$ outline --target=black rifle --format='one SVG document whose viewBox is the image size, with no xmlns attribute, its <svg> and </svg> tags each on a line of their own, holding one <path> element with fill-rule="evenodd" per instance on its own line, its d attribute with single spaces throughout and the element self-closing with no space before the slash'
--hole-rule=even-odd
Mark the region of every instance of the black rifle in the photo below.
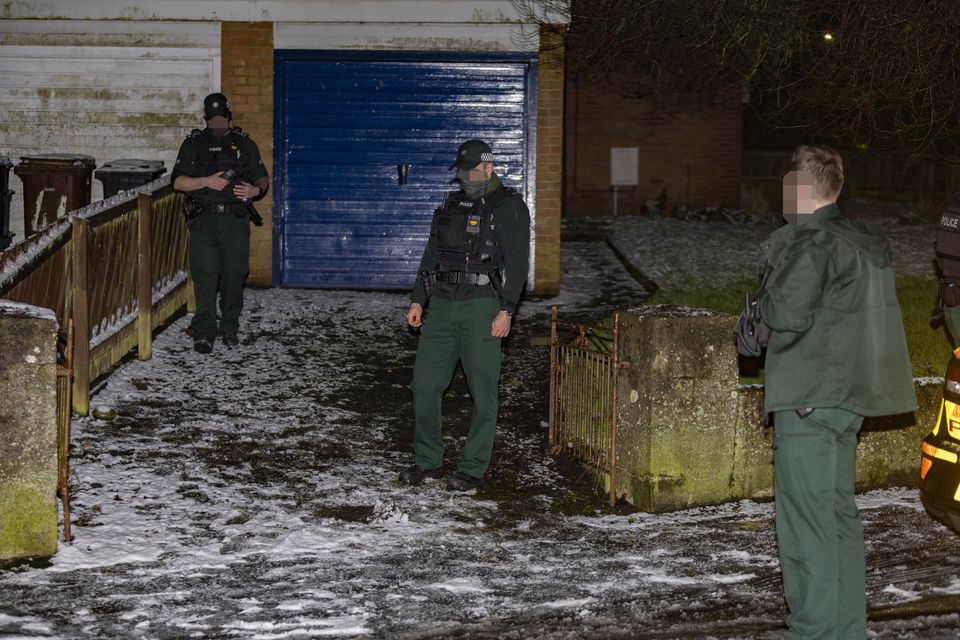
<svg viewBox="0 0 960 640">
<path fill-rule="evenodd" d="M 499 302 L 503 305 L 503 281 L 500 273 L 498 269 L 494 269 L 487 273 L 491 286 Z"/>
<path fill-rule="evenodd" d="M 245 199 L 241 201 L 246 205 L 246 211 L 251 222 L 256 226 L 263 226 L 264 222 L 262 218 L 251 201 Z M 220 176 L 230 181 L 229 187 L 233 187 L 240 182 L 245 181 L 245 176 L 238 176 L 238 172 L 235 168 L 231 168 L 224 171 Z M 235 182 L 234 178 L 239 178 Z"/>
<path fill-rule="evenodd" d="M 247 201 L 246 204 L 248 216 L 250 220 L 254 225 L 259 227 L 263 226 L 264 222 L 262 217 L 256 209 L 252 202 Z"/>
</svg>

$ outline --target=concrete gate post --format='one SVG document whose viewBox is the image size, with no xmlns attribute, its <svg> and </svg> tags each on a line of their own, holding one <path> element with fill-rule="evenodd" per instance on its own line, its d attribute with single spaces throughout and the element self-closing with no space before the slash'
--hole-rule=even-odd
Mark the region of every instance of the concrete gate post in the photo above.
<svg viewBox="0 0 960 640">
<path fill-rule="evenodd" d="M 622 358 L 631 364 L 621 373 L 618 404 L 617 493 L 643 510 L 657 512 L 769 493 L 772 483 L 769 430 L 758 428 L 756 398 L 745 407 L 739 384 L 737 358 L 733 333 L 735 317 L 668 304 L 635 309 L 620 315 Z"/>
<path fill-rule="evenodd" d="M 631 364 L 621 372 L 618 392 L 617 495 L 645 511 L 658 512 L 749 498 L 773 497 L 773 429 L 764 426 L 762 385 L 740 385 L 733 332 L 735 317 L 681 306 L 659 305 L 631 310 L 620 315 L 621 358 Z M 894 485 L 911 486 L 918 482 L 920 441 L 936 422 L 940 404 L 942 382 L 915 381 L 920 409 L 915 414 L 866 419 L 857 450 L 857 487 L 858 491 Z"/>
<path fill-rule="evenodd" d="M 57 374 L 56 351 L 57 320 L 52 311 L 0 299 L 0 562 L 13 559 L 52 556 L 57 550 L 58 516 L 56 494 L 58 481 L 57 446 Z"/>
</svg>

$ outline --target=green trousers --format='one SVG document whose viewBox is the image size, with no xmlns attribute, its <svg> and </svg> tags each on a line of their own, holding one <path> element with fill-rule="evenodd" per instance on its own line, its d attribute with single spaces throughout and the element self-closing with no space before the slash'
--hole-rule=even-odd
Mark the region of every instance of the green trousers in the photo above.
<svg viewBox="0 0 960 640">
<path fill-rule="evenodd" d="M 232 214 L 218 214 L 204 213 L 187 223 L 190 229 L 189 246 L 190 269 L 193 282 L 197 309 L 191 324 L 196 336 L 214 337 L 217 332 L 217 297 L 219 292 L 220 318 L 219 328 L 221 332 L 237 332 L 243 301 L 243 289 L 249 266 L 249 221 L 247 217 L 239 218 Z"/>
<path fill-rule="evenodd" d="M 414 448 L 415 464 L 428 471 L 443 465 L 442 420 L 441 404 L 443 396 L 450 383 L 458 361 L 462 363 L 473 402 L 473 415 L 458 470 L 474 477 L 482 477 L 490 464 L 496 428 L 501 357 L 501 339 L 491 336 L 491 325 L 500 308 L 498 302 L 492 298 L 452 301 L 434 296 L 430 302 L 418 346 L 412 384 L 415 418 Z"/>
<path fill-rule="evenodd" d="M 794 410 L 775 413 L 775 448 L 774 452 L 776 532 L 786 602 L 789 609 L 786 638 L 853 640 L 866 638 L 865 560 L 863 527 L 855 501 L 855 448 L 863 417 L 842 409 L 819 408 L 802 420 Z"/>
</svg>

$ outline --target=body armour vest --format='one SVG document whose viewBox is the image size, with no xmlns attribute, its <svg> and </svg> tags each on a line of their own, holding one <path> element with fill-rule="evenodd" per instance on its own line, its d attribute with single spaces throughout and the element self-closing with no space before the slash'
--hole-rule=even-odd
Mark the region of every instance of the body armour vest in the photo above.
<svg viewBox="0 0 960 640">
<path fill-rule="evenodd" d="M 948 208 L 941 215 L 936 240 L 936 252 L 937 260 L 945 278 L 960 281 L 960 209 L 954 208 Z"/>
<path fill-rule="evenodd" d="M 504 256 L 496 225 L 493 210 L 507 195 L 517 193 L 510 188 L 502 188 L 482 199 L 470 200 L 462 191 L 449 194 L 444 203 L 434 214 L 432 230 L 436 238 L 439 257 L 439 270 L 444 271 L 462 271 L 470 273 L 487 274 L 504 267 Z"/>
<path fill-rule="evenodd" d="M 241 146 L 246 135 L 235 129 L 231 129 L 222 136 L 215 136 L 210 128 L 190 134 L 195 144 L 196 171 L 199 176 L 206 176 L 231 169 L 235 170 L 237 174 L 231 183 L 243 177 L 244 172 L 241 160 Z M 190 193 L 190 197 L 207 204 L 233 203 L 239 202 L 229 188 L 219 191 L 204 188 L 196 192 Z"/>
</svg>

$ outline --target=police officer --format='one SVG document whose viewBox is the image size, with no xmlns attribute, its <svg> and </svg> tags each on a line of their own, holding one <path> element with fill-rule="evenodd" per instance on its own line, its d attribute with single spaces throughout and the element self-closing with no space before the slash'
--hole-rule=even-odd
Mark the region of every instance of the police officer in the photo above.
<svg viewBox="0 0 960 640">
<path fill-rule="evenodd" d="M 890 247 L 884 235 L 870 227 L 843 217 L 836 203 L 843 181 L 842 157 L 828 146 L 799 146 L 793 154 L 791 170 L 783 178 L 784 217 L 789 221 L 761 244 L 771 268 L 759 300 L 760 314 L 772 332 L 767 346 L 764 409 L 774 415 L 774 472 L 777 540 L 785 597 L 789 610 L 786 639 L 821 638 L 866 639 L 865 562 L 863 527 L 855 501 L 855 453 L 858 433 L 864 417 L 906 413 L 917 407 L 899 304 L 896 297 Z"/>
<path fill-rule="evenodd" d="M 195 129 L 181 146 L 172 174 L 173 188 L 186 194 L 186 210 L 190 232 L 189 253 L 197 309 L 188 332 L 194 337 L 194 349 L 200 353 L 211 353 L 218 331 L 225 346 L 238 345 L 238 325 L 243 302 L 243 285 L 248 272 L 250 203 L 263 197 L 267 192 L 269 180 L 257 146 L 244 132 L 230 126 L 231 115 L 226 96 L 214 92 L 204 99 L 204 116 L 208 126 L 203 131 Z M 219 292 L 220 322 L 217 326 L 217 298 Z"/>
<path fill-rule="evenodd" d="M 936 240 L 936 262 L 941 274 L 938 286 L 938 307 L 934 312 L 934 318 L 938 320 L 942 317 L 953 341 L 955 347 L 960 347 L 960 203 L 956 203 L 942 212 Z"/>
<path fill-rule="evenodd" d="M 504 186 L 494 170 L 491 146 L 480 140 L 469 140 L 460 145 L 454 164 L 462 190 L 450 193 L 434 214 L 429 239 L 421 261 L 406 320 L 411 327 L 422 328 L 416 357 L 412 387 L 415 417 L 414 464 L 400 473 L 401 482 L 416 486 L 428 478 L 438 479 L 444 475 L 441 427 L 441 401 L 459 360 L 462 364 L 473 401 L 473 417 L 457 472 L 447 480 L 449 490 L 466 491 L 480 486 L 490 463 L 496 428 L 502 339 L 508 336 L 527 275 L 529 262 L 530 214 L 519 192 Z M 425 318 L 424 308 L 429 302 L 429 311 Z"/>
</svg>

